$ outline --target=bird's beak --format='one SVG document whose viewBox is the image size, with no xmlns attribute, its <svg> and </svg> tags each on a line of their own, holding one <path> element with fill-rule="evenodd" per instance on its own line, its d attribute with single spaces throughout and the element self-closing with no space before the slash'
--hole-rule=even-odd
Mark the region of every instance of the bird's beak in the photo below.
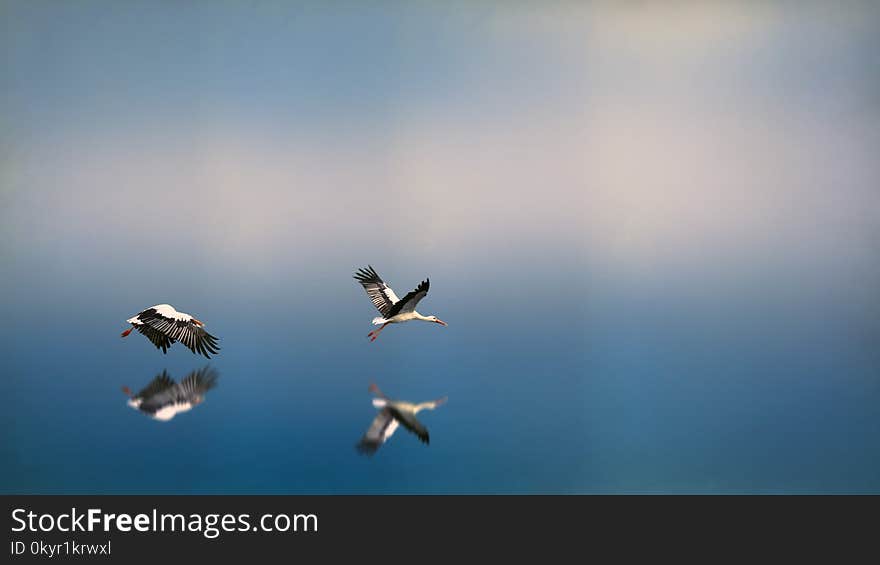
<svg viewBox="0 0 880 565">
<path fill-rule="evenodd" d="M 436 323 L 440 324 L 444 326 L 448 326 L 449 325 L 445 322 L 441 320 L 437 319 L 436 322 Z"/>
<path fill-rule="evenodd" d="M 199 326 L 204 326 L 204 324 L 200 321 L 197 319 L 193 318 L 193 322 Z"/>
</svg>

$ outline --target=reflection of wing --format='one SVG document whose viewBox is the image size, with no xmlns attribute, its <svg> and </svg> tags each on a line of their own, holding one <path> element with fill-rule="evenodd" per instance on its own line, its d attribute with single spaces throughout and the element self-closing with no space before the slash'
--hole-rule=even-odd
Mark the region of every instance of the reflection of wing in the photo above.
<svg viewBox="0 0 880 565">
<path fill-rule="evenodd" d="M 137 331 L 144 335 L 158 348 L 162 349 L 163 353 L 167 353 L 167 350 L 175 341 L 159 331 L 152 327 L 147 325 L 138 325 L 136 326 Z"/>
<path fill-rule="evenodd" d="M 427 429 L 417 419 L 414 414 L 407 412 L 402 412 L 391 406 L 389 407 L 395 420 L 417 436 L 424 444 L 429 444 L 429 434 Z"/>
<path fill-rule="evenodd" d="M 394 292 L 381 278 L 370 265 L 366 268 L 362 268 L 353 276 L 363 287 L 374 305 L 385 318 L 391 317 L 388 314 L 399 299 Z"/>
<path fill-rule="evenodd" d="M 168 374 L 166 370 L 163 370 L 160 374 L 155 377 L 149 384 L 132 397 L 134 398 L 143 400 L 147 398 L 152 397 L 175 386 L 175 382 Z"/>
<path fill-rule="evenodd" d="M 190 401 L 205 394 L 208 391 L 215 387 L 218 376 L 216 369 L 205 367 L 204 368 L 191 372 L 177 385 L 176 390 L 179 401 Z"/>
<path fill-rule="evenodd" d="M 373 455 L 384 442 L 387 441 L 398 427 L 398 422 L 392 415 L 390 409 L 384 408 L 376 416 L 356 447 L 360 453 L 367 455 Z"/>
<path fill-rule="evenodd" d="M 429 280 L 425 280 L 418 285 L 417 288 L 410 292 L 401 300 L 395 303 L 388 313 L 383 315 L 387 319 L 401 313 L 406 313 L 414 311 L 418 302 L 424 298 L 428 292 L 430 284 Z"/>
<path fill-rule="evenodd" d="M 444 397 L 431 401 L 420 403 L 415 406 L 415 414 L 424 409 L 428 409 L 433 410 L 440 406 L 448 401 L 448 397 L 444 396 Z"/>
<path fill-rule="evenodd" d="M 218 376 L 216 371 L 208 366 L 187 375 L 181 382 L 177 383 L 164 371 L 156 377 L 141 391 L 129 400 L 130 406 L 158 420 L 166 421 L 171 419 L 178 413 L 189 410 L 202 402 L 204 394 L 209 390 L 215 387 Z"/>
</svg>

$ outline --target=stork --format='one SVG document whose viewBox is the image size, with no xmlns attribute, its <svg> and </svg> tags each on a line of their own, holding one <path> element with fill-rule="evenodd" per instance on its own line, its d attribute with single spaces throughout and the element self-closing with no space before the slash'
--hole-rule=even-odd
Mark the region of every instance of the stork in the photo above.
<svg viewBox="0 0 880 565">
<path fill-rule="evenodd" d="M 386 284 L 372 267 L 368 266 L 357 271 L 354 277 L 363 287 L 374 305 L 379 311 L 382 316 L 373 318 L 372 323 L 381 327 L 368 333 L 371 342 L 375 340 L 383 329 L 390 324 L 401 323 L 413 320 L 418 320 L 435 323 L 445 326 L 449 325 L 433 315 L 425 316 L 415 310 L 417 304 L 425 297 L 428 292 L 430 284 L 429 279 L 424 280 L 412 291 L 405 295 L 403 299 L 399 299 L 393 290 Z"/>
<path fill-rule="evenodd" d="M 220 349 L 217 344 L 217 338 L 204 330 L 204 323 L 190 315 L 176 310 L 168 304 L 159 304 L 142 311 L 133 317 L 125 321 L 133 326 L 122 332 L 121 337 L 126 337 L 135 329 L 146 337 L 159 349 L 166 353 L 168 348 L 178 340 L 195 354 L 201 354 L 208 358 L 213 354 L 217 354 Z"/>
</svg>

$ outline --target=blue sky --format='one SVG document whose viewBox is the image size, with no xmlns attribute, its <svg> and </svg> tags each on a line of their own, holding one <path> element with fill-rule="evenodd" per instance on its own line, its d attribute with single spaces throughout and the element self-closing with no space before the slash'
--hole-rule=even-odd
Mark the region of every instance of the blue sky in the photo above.
<svg viewBox="0 0 880 565">
<path fill-rule="evenodd" d="M 381 4 L 375 7 L 274 3 L 145 3 L 64 5 L 14 2 L 4 4 L 4 116 L 6 241 L 28 231 L 15 218 L 54 235 L 76 238 L 96 211 L 104 216 L 100 235 L 132 245 L 131 238 L 153 238 L 134 226 L 129 211 L 175 198 L 166 216 L 199 227 L 186 236 L 195 246 L 220 223 L 238 260 L 251 259 L 302 235 L 293 222 L 342 246 L 375 225 L 382 213 L 400 213 L 406 219 L 384 229 L 399 249 L 436 243 L 455 254 L 466 253 L 473 238 L 577 243 L 614 264 L 650 264 L 658 250 L 683 258 L 700 239 L 750 256 L 762 233 L 813 240 L 831 233 L 848 243 L 877 227 L 865 212 L 877 205 L 871 156 L 876 148 L 878 72 L 869 55 L 878 47 L 869 7 L 835 10 L 812 5 L 795 12 L 782 5 L 675 4 L 666 8 L 568 3 L 460 6 Z M 836 227 L 821 234 L 811 226 L 829 221 Z M 379 200 L 384 208 L 362 214 Z M 803 212 L 788 213 L 791 201 Z"/>
</svg>

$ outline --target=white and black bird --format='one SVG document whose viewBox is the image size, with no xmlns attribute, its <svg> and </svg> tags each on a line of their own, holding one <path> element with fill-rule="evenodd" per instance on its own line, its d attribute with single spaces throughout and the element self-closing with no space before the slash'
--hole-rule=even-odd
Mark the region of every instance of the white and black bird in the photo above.
<svg viewBox="0 0 880 565">
<path fill-rule="evenodd" d="M 374 383 L 368 389 L 378 397 L 373 399 L 373 405 L 380 410 L 368 429 L 356 446 L 359 452 L 368 455 L 373 455 L 383 443 L 389 439 L 400 425 L 416 435 L 424 444 L 429 444 L 430 438 L 427 428 L 416 418 L 417 413 L 425 409 L 432 410 L 447 401 L 447 396 L 436 400 L 416 404 L 404 401 L 393 400 L 384 395 Z"/>
<path fill-rule="evenodd" d="M 390 324 L 406 322 L 412 320 L 420 320 L 440 324 L 447 327 L 447 323 L 433 315 L 425 316 L 415 310 L 417 304 L 425 297 L 428 292 L 430 284 L 429 279 L 424 280 L 412 291 L 405 295 L 403 299 L 399 299 L 393 290 L 386 284 L 372 267 L 358 269 L 354 277 L 363 287 L 374 305 L 379 311 L 382 316 L 373 318 L 372 324 L 382 326 L 369 333 L 370 341 L 374 341 L 385 327 Z"/>
<path fill-rule="evenodd" d="M 203 402 L 206 393 L 217 385 L 218 373 L 209 366 L 189 373 L 181 382 L 177 383 L 164 370 L 139 392 L 133 395 L 128 387 L 123 387 L 123 392 L 129 396 L 128 405 L 154 419 L 167 422 L 179 413 L 187 411 Z"/>
<path fill-rule="evenodd" d="M 187 347 L 195 354 L 201 354 L 208 358 L 213 354 L 217 354 L 220 349 L 217 343 L 217 338 L 207 332 L 204 328 L 204 323 L 188 314 L 176 311 L 173 307 L 167 304 L 159 304 L 142 311 L 133 317 L 125 321 L 133 326 L 121 333 L 121 337 L 126 337 L 135 329 L 149 339 L 154 345 L 165 353 L 170 346 L 178 341 Z"/>
</svg>

